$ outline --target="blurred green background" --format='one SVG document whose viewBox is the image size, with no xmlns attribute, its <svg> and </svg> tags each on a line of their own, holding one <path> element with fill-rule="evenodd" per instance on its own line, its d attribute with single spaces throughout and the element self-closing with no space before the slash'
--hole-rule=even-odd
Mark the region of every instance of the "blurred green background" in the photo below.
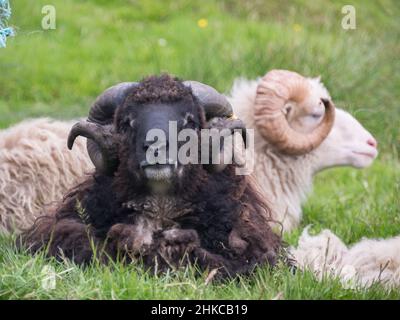
<svg viewBox="0 0 400 320">
<path fill-rule="evenodd" d="M 385 150 L 394 149 L 399 142 L 400 98 L 400 2 L 395 0 L 366 1 L 360 0 L 350 1 L 356 10 L 356 30 L 345 30 L 341 27 L 342 7 L 349 1 L 315 1 L 297 0 L 263 1 L 259 0 L 237 1 L 138 0 L 28 0 L 11 2 L 13 13 L 11 24 L 16 27 L 17 37 L 8 40 L 8 48 L 0 50 L 0 127 L 27 117 L 48 115 L 61 118 L 85 115 L 91 101 L 105 88 L 118 82 L 138 80 L 148 74 L 169 72 L 185 79 L 194 79 L 208 83 L 223 91 L 229 91 L 234 78 L 241 76 L 252 78 L 262 75 L 271 68 L 282 68 L 296 71 L 308 76 L 321 75 L 337 104 L 349 110 L 374 133 Z M 56 8 L 56 30 L 43 30 L 41 26 L 43 6 L 49 4 Z M 199 26 L 199 19 L 206 19 L 204 25 Z"/>
<path fill-rule="evenodd" d="M 63 119 L 86 115 L 93 99 L 106 88 L 118 82 L 138 80 L 147 75 L 168 72 L 183 78 L 205 82 L 224 92 L 229 92 L 234 79 L 240 76 L 255 79 L 274 67 L 293 70 L 307 76 L 321 75 L 337 106 L 350 111 L 379 141 L 380 155 L 372 167 L 361 171 L 345 168 L 330 170 L 318 175 L 314 192 L 304 208 L 304 220 L 300 229 L 284 237 L 291 244 L 295 244 L 303 227 L 312 222 L 315 231 L 328 227 L 347 243 L 353 243 L 364 237 L 389 237 L 400 233 L 400 163 L 398 158 L 400 147 L 400 0 L 307 1 L 303 0 L 190 1 L 178 0 L 153 1 L 115 0 L 11 0 L 13 15 L 11 21 L 18 35 L 8 40 L 7 48 L 0 50 L 0 127 L 6 127 L 28 117 L 49 116 Z M 362 291 L 344 290 L 337 280 L 316 281 L 309 272 L 293 274 L 285 267 L 277 268 L 272 274 L 265 269 L 259 270 L 253 279 L 206 287 L 203 279 L 197 279 L 186 274 L 171 274 L 161 278 L 149 277 L 133 267 L 115 266 L 111 269 L 103 266 L 81 269 L 66 263 L 51 262 L 60 278 L 56 290 L 48 292 L 41 288 L 40 270 L 49 262 L 43 258 L 17 254 L 11 248 L 9 239 L 0 240 L 0 298 L 219 298 L 239 298 L 270 299 L 278 295 L 284 298 L 339 299 L 400 298 L 400 290 L 387 292 L 378 286 Z M 56 30 L 41 29 L 42 7 L 49 4 L 56 8 Z M 342 6 L 352 4 L 356 10 L 356 30 L 342 29 Z"/>
</svg>

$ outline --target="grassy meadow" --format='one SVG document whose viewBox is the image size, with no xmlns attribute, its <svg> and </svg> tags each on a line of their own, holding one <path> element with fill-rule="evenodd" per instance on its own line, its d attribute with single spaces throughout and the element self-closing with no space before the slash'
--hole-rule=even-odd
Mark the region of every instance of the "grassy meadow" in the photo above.
<svg viewBox="0 0 400 320">
<path fill-rule="evenodd" d="M 227 93 L 236 77 L 256 78 L 274 67 L 293 70 L 308 76 L 321 75 L 337 106 L 350 111 L 379 141 L 380 156 L 371 167 L 361 171 L 348 168 L 331 169 L 318 175 L 313 194 L 304 207 L 304 220 L 299 230 L 285 236 L 286 241 L 295 245 L 302 228 L 311 223 L 314 233 L 328 227 L 350 245 L 363 237 L 388 237 L 400 234 L 400 24 L 400 2 L 396 0 L 350 1 L 356 11 L 356 30 L 344 30 L 341 25 L 343 15 L 341 9 L 349 1 L 259 0 L 186 1 L 178 0 L 153 1 L 149 0 L 37 0 L 11 1 L 13 14 L 10 24 L 15 27 L 17 36 L 8 40 L 7 47 L 0 49 L 0 128 L 5 128 L 26 118 L 47 116 L 63 119 L 85 116 L 93 99 L 107 87 L 119 82 L 140 80 L 145 75 L 169 72 L 185 79 L 193 79 L 207 83 Z M 344 290 L 337 279 L 325 279 L 318 283 L 309 272 L 292 273 L 284 266 L 280 266 L 273 272 L 260 268 L 253 277 L 225 283 L 206 285 L 203 277 L 195 278 L 190 270 L 157 277 L 145 273 L 136 266 L 115 265 L 106 267 L 95 264 L 87 268 L 81 268 L 68 262 L 61 263 L 14 252 L 11 237 L 0 237 L 0 299 L 270 299 L 277 297 L 284 299 L 400 299 L 400 291 L 386 291 L 378 284 L 367 290 Z M 56 30 L 42 30 L 42 6 L 49 4 L 56 8 Z M 44 290 L 42 268 L 51 265 L 58 274 L 55 290 Z"/>
</svg>

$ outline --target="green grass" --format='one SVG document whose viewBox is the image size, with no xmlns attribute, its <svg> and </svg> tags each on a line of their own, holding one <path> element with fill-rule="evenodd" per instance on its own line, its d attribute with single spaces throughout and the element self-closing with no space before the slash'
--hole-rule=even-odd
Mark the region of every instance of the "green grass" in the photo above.
<svg viewBox="0 0 400 320">
<path fill-rule="evenodd" d="M 239 76 L 256 77 L 273 68 L 291 69 L 310 76 L 321 74 L 337 105 L 351 111 L 379 140 L 381 155 L 371 168 L 361 171 L 343 168 L 327 171 L 317 177 L 314 193 L 304 208 L 305 219 L 300 229 L 285 237 L 290 244 L 295 244 L 302 227 L 313 223 L 313 231 L 330 228 L 349 244 L 363 237 L 389 237 L 400 233 L 400 164 L 398 156 L 400 149 L 400 41 L 400 4 L 395 0 L 367 1 L 351 0 L 357 11 L 357 29 L 346 31 L 341 28 L 341 8 L 348 1 L 259 1 L 186 1 L 182 0 L 164 1 L 51 0 L 57 11 L 57 30 L 41 30 L 41 7 L 50 1 L 37 0 L 32 1 L 11 1 L 14 13 L 11 22 L 17 29 L 17 37 L 9 39 L 7 49 L 0 49 L 0 127 L 6 127 L 28 117 L 46 116 L 69 118 L 86 115 L 90 102 L 106 87 L 121 81 L 135 81 L 150 73 L 170 72 L 186 79 L 194 79 L 208 83 L 223 91 L 228 91 L 234 78 Z M 224 284 L 204 285 L 204 278 L 194 278 L 189 271 L 157 277 L 143 273 L 139 267 L 117 265 L 110 267 L 95 265 L 84 269 L 67 263 L 59 263 L 16 253 L 12 248 L 12 239 L 3 237 L 0 241 L 0 298 L 52 299 L 57 298 L 99 298 L 226 299 L 235 298 L 270 299 L 280 295 L 286 299 L 400 299 L 400 291 L 388 292 L 377 286 L 367 290 L 344 290 L 335 278 L 317 282 L 308 272 L 292 275 L 286 267 L 280 266 L 272 273 L 264 269 L 251 278 Z M 56 290 L 45 291 L 42 287 L 42 268 L 49 263 L 58 273 Z M 197 22 L 201 17 L 208 20 L 207 28 L 199 28 Z"/>
</svg>

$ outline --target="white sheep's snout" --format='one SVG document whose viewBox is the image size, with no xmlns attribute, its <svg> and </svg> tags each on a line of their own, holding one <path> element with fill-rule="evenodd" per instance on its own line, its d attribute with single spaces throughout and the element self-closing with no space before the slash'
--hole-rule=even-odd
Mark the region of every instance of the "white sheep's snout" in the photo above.
<svg viewBox="0 0 400 320">
<path fill-rule="evenodd" d="M 367 144 L 375 148 L 376 150 L 378 145 L 378 144 L 375 138 L 371 136 L 367 141 Z"/>
<path fill-rule="evenodd" d="M 350 161 L 350 165 L 356 168 L 363 168 L 367 167 L 371 165 L 378 155 L 378 150 L 377 148 L 378 144 L 375 138 L 365 129 L 357 122 L 358 125 L 354 124 L 353 134 L 354 133 L 353 139 L 349 139 L 348 142 L 349 147 L 348 150 L 351 151 L 351 155 L 349 157 Z"/>
<path fill-rule="evenodd" d="M 356 154 L 362 155 L 368 157 L 372 158 L 370 159 L 374 159 L 377 157 L 378 153 L 377 144 L 378 146 L 378 144 L 375 138 L 367 132 L 369 136 L 366 140 L 364 144 L 364 147 L 360 148 L 360 150 L 359 151 L 355 151 Z"/>
<path fill-rule="evenodd" d="M 371 165 L 378 155 L 378 144 L 375 138 L 352 116 L 348 113 L 340 109 L 336 109 L 336 118 L 332 130 L 326 139 L 316 151 L 319 155 L 318 170 L 339 166 L 351 166 L 355 168 L 365 168 Z"/>
</svg>

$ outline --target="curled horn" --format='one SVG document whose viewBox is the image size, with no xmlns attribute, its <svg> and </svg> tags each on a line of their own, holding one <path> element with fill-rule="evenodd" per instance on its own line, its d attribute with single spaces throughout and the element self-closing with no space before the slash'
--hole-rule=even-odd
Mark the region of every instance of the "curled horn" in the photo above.
<svg viewBox="0 0 400 320">
<path fill-rule="evenodd" d="M 227 98 L 212 87 L 196 81 L 185 81 L 184 84 L 191 87 L 193 95 L 197 98 L 200 104 L 204 109 L 207 122 L 209 128 L 228 129 L 233 133 L 240 130 L 245 146 L 247 143 L 247 134 L 245 124 L 240 120 L 235 118 L 232 107 Z M 206 166 L 207 170 L 214 172 L 218 172 L 224 170 L 228 164 L 210 164 Z M 221 150 L 221 154 L 223 154 L 225 150 Z"/>
<path fill-rule="evenodd" d="M 310 133 L 299 133 L 291 128 L 285 116 L 283 108 L 288 101 L 294 101 L 298 105 L 305 102 L 309 95 L 311 88 L 307 79 L 297 73 L 284 70 L 272 70 L 265 75 L 258 86 L 255 101 L 255 122 L 262 136 L 279 150 L 283 153 L 290 155 L 299 155 L 304 154 L 318 147 L 327 136 L 331 130 L 334 122 L 335 107 L 330 99 L 320 99 L 325 108 L 325 114 L 323 119 L 319 125 Z"/>
<path fill-rule="evenodd" d="M 226 119 L 226 127 L 232 130 L 242 130 L 242 133 L 245 144 L 246 142 L 246 128 L 244 124 L 241 120 L 235 118 L 232 107 L 226 97 L 213 88 L 209 86 L 199 82 L 195 81 L 185 81 L 184 84 L 190 86 L 192 90 L 193 95 L 197 98 L 200 104 L 203 108 L 205 112 L 206 119 L 211 126 L 214 118 L 221 118 Z"/>
<path fill-rule="evenodd" d="M 88 120 L 79 122 L 73 126 L 69 134 L 68 141 L 68 148 L 72 149 L 75 139 L 79 136 L 83 136 L 87 138 L 87 147 L 88 153 L 97 171 L 107 174 L 112 174 L 118 165 L 118 157 L 113 137 L 113 119 L 116 108 L 123 104 L 131 89 L 138 85 L 134 82 L 119 84 L 109 88 L 96 99 L 90 110 Z"/>
</svg>

